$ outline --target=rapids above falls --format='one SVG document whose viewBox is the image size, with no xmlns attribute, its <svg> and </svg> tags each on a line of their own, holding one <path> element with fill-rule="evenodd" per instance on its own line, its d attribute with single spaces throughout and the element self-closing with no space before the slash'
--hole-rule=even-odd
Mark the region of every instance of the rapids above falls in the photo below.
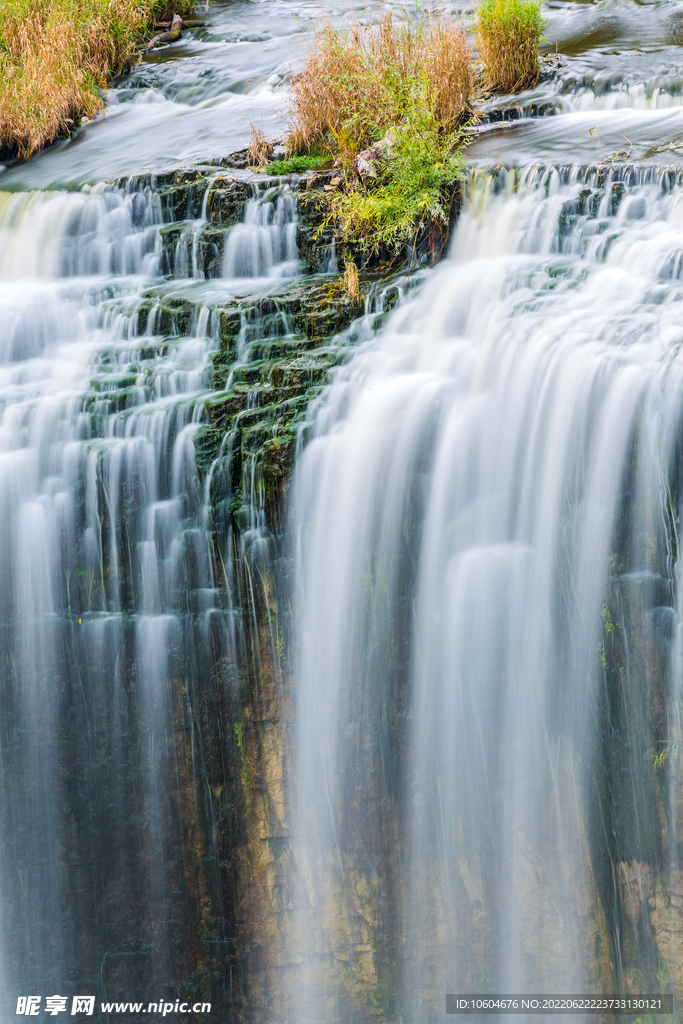
<svg viewBox="0 0 683 1024">
<path fill-rule="evenodd" d="M 675 993 L 683 999 L 683 648 L 680 534 L 683 504 L 683 6 L 678 0 L 549 3 L 547 34 L 562 59 L 528 94 L 487 100 L 470 154 L 474 166 L 447 257 L 437 267 L 387 279 L 367 274 L 365 307 L 344 295 L 329 239 L 315 255 L 298 180 L 265 179 L 225 159 L 246 143 L 250 120 L 277 136 L 289 77 L 323 8 L 310 0 L 215 0 L 204 24 L 111 85 L 106 114 L 32 160 L 0 171 L 0 1022 L 14 1020 L 18 996 L 89 993 L 102 1001 L 200 1000 L 213 1006 L 196 1020 L 422 1022 L 443 1017 L 446 992 Z M 343 18 L 347 3 L 324 9 Z"/>
</svg>

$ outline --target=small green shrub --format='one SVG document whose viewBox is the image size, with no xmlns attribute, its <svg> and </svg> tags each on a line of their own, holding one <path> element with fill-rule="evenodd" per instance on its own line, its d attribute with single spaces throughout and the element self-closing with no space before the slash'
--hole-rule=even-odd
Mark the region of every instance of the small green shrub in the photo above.
<svg viewBox="0 0 683 1024">
<path fill-rule="evenodd" d="M 383 247 L 393 248 L 411 242 L 426 224 L 447 227 L 456 184 L 464 175 L 465 163 L 462 148 L 466 131 L 459 127 L 446 132 L 423 89 L 413 97 L 403 123 L 393 130 L 390 154 L 384 163 L 378 167 L 378 178 L 370 182 L 352 181 L 345 190 L 330 193 L 327 202 L 328 212 L 326 224 L 331 222 L 340 227 L 346 239 L 352 242 L 363 252 L 378 255 Z"/>
<path fill-rule="evenodd" d="M 540 0 L 483 0 L 479 12 L 476 32 L 479 51 L 486 70 L 486 85 L 491 91 L 513 92 L 536 85 L 540 71 L 538 50 L 545 23 L 540 11 Z"/>
<path fill-rule="evenodd" d="M 274 161 L 268 164 L 264 169 L 267 174 L 272 175 L 286 175 L 296 173 L 302 173 L 308 170 L 314 169 L 322 167 L 331 162 L 331 156 L 328 154 L 323 156 L 301 155 L 296 155 L 286 159 Z"/>
</svg>

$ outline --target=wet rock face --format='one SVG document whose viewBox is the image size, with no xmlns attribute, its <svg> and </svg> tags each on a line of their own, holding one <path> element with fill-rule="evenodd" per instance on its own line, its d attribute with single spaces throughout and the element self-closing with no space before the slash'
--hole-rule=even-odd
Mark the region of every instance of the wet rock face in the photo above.
<svg viewBox="0 0 683 1024">
<path fill-rule="evenodd" d="M 178 973 L 220 1009 L 259 1020 L 295 1007 L 301 982 L 290 909 L 305 892 L 292 843 L 287 784 L 292 715 L 290 635 L 291 563 L 282 547 L 292 469 L 309 404 L 347 353 L 354 334 L 339 343 L 331 340 L 363 314 L 362 302 L 353 302 L 335 278 L 274 282 L 265 294 L 252 294 L 245 280 L 245 297 L 211 303 L 207 328 L 219 344 L 211 356 L 214 396 L 205 398 L 203 417 L 192 439 L 199 482 L 209 499 L 219 585 L 234 596 L 238 662 L 211 672 L 193 682 L 180 680 L 175 698 L 176 731 L 179 805 L 175 812 L 184 852 L 176 868 L 192 880 L 188 923 L 177 909 Z M 165 222 L 161 230 L 161 271 L 168 276 L 216 277 L 221 275 L 227 234 L 254 193 L 250 183 L 217 175 L 207 185 L 192 174 L 133 182 L 130 187 L 157 191 Z M 144 359 L 146 336 L 168 336 L 170 344 L 194 334 L 205 306 L 205 298 L 168 282 L 147 290 L 137 308 L 137 331 Z M 108 991 L 125 991 L 134 962 L 145 977 L 144 949 L 108 964 Z M 190 766 L 195 764 L 201 750 L 202 800 Z M 107 401 L 126 404 L 124 380 L 119 394 L 108 390 Z M 370 964 L 373 956 L 368 934 L 364 933 L 362 958 Z M 204 207 L 207 221 L 196 231 L 191 222 Z M 187 707 L 201 707 L 202 715 L 187 721 Z M 218 922 L 221 915 L 230 938 L 224 941 Z"/>
<path fill-rule="evenodd" d="M 281 548 L 292 467 L 310 403 L 354 339 L 331 340 L 364 312 L 332 278 L 245 284 L 239 292 L 203 279 L 220 272 L 221 252 L 209 254 L 218 266 L 199 269 L 202 249 L 184 244 L 198 228 L 223 240 L 253 195 L 253 184 L 215 172 L 204 175 L 185 172 L 122 182 L 116 195 L 76 197 L 76 213 L 108 210 L 125 208 L 127 233 L 113 245 L 111 280 L 96 311 L 103 324 L 115 323 L 83 370 L 78 408 L 89 453 L 74 476 L 74 537 L 82 537 L 92 514 L 93 534 L 103 539 L 97 555 L 69 535 L 58 554 L 75 561 L 74 575 L 56 572 L 66 596 L 54 623 L 60 640 L 34 692 L 50 695 L 52 718 L 36 699 L 37 730 L 29 727 L 8 698 L 0 709 L 0 792 L 6 820 L 25 818 L 30 833 L 5 828 L 0 844 L 3 866 L 21 864 L 3 876 L 6 934 L 12 938 L 2 969 L 11 979 L 44 978 L 44 992 L 61 990 L 66 977 L 76 990 L 116 1001 L 188 998 L 211 1002 L 216 1019 L 238 1019 L 251 1006 L 257 1016 L 264 1004 L 253 993 L 272 981 L 279 958 L 263 937 L 274 932 L 287 858 L 286 758 L 290 724 L 289 608 L 291 564 Z M 141 258 L 132 265 L 156 285 L 118 287 L 126 243 Z M 6 649 L 2 661 L 5 694 L 27 689 Z M 146 535 L 147 567 L 164 576 L 165 593 L 146 591 L 140 556 Z M 171 281 L 163 258 L 184 260 L 198 274 Z M 91 230 L 65 234 L 67 255 L 86 246 Z M 49 800 L 37 783 L 49 773 Z M 55 821 L 45 821 L 40 808 L 49 805 Z M 36 584 L 40 592 L 49 584 L 47 572 Z M 162 622 L 174 631 L 147 632 Z M 149 456 L 138 464 L 131 448 Z M 146 445 L 150 425 L 156 442 Z"/>
<path fill-rule="evenodd" d="M 459 187 L 455 187 L 451 200 L 451 211 L 449 223 L 443 226 L 439 225 L 423 226 L 417 234 L 414 244 L 398 248 L 384 248 L 377 254 L 366 253 L 358 244 L 338 236 L 330 225 L 326 223 L 326 189 L 333 180 L 338 181 L 338 171 L 312 172 L 299 178 L 294 184 L 297 192 L 301 219 L 298 235 L 298 242 L 301 259 L 311 273 L 324 273 L 338 266 L 342 269 L 347 261 L 352 261 L 361 269 L 377 273 L 410 269 L 424 265 L 435 265 L 445 254 L 451 232 L 459 214 L 461 199 Z"/>
<path fill-rule="evenodd" d="M 437 262 L 445 253 L 449 237 L 460 209 L 460 192 L 454 192 L 449 225 L 422 227 L 413 245 L 395 249 L 384 249 L 378 254 L 365 253 L 360 246 L 335 235 L 333 228 L 326 223 L 326 189 L 332 180 L 339 180 L 335 171 L 311 172 L 286 178 L 268 178 L 246 170 L 243 178 L 201 169 L 197 171 L 178 171 L 119 180 L 115 187 L 137 192 L 151 191 L 159 197 L 163 214 L 161 272 L 170 277 L 216 278 L 223 274 L 226 241 L 229 230 L 243 218 L 246 203 L 258 193 L 285 183 L 296 193 L 299 215 L 296 236 L 302 274 L 335 273 L 338 267 L 343 270 L 347 261 L 353 261 L 360 269 L 375 273 L 385 273 Z"/>
<path fill-rule="evenodd" d="M 248 182 L 228 177 L 219 177 L 212 180 L 209 187 L 206 208 L 206 215 L 209 222 L 214 225 L 231 225 L 239 222 L 246 203 L 251 196 L 252 190 Z"/>
<path fill-rule="evenodd" d="M 150 191 L 159 196 L 164 223 L 161 233 L 161 274 L 172 277 L 217 277 L 221 275 L 227 230 L 241 220 L 245 206 L 254 193 L 254 186 L 248 179 L 191 171 L 174 171 L 166 174 L 148 175 L 117 181 L 114 186 L 135 192 Z M 205 217 L 205 222 L 198 226 L 194 222 Z"/>
<path fill-rule="evenodd" d="M 232 741 L 227 747 L 207 720 L 205 743 L 227 751 L 228 774 L 210 777 L 233 821 L 222 852 L 233 880 L 230 895 L 236 941 L 228 950 L 241 1012 L 253 1020 L 285 1020 L 296 1014 L 307 964 L 305 950 L 298 948 L 302 925 L 319 936 L 320 947 L 335 951 L 322 975 L 325 1010 L 330 1019 L 344 1019 L 350 1006 L 365 1019 L 392 1017 L 400 987 L 394 925 L 398 894 L 388 899 L 357 848 L 349 848 L 343 869 L 330 881 L 329 905 L 316 906 L 315 887 L 327 869 L 320 863 L 312 876 L 307 854 L 292 831 L 288 778 L 291 768 L 292 692 L 293 688 L 291 638 L 292 563 L 284 544 L 291 477 L 298 446 L 305 440 L 307 411 L 336 365 L 347 359 L 355 338 L 353 322 L 363 315 L 363 303 L 351 299 L 335 276 L 274 283 L 264 295 L 250 295 L 211 307 L 210 329 L 221 342 L 212 356 L 214 396 L 204 400 L 205 416 L 193 439 L 196 464 L 203 487 L 208 485 L 218 564 L 237 586 L 242 635 L 238 704 L 220 711 L 223 731 Z M 167 275 L 187 267 L 193 257 L 199 277 L 220 274 L 230 220 L 252 195 L 252 187 L 220 177 L 203 193 L 208 223 L 192 236 L 187 220 L 162 227 L 163 268 Z M 139 310 L 139 333 L 153 324 L 155 332 L 191 337 L 201 314 L 202 299 L 163 284 L 146 292 Z M 321 181 L 308 188 L 300 180 L 298 242 L 304 271 L 328 271 L 332 252 L 332 235 L 316 237 L 320 212 L 315 209 Z M 161 201 L 165 210 L 186 211 L 199 193 L 194 177 L 162 183 L 172 195 Z M 364 793 L 362 813 L 372 815 L 379 805 L 379 794 Z M 399 295 L 394 287 L 383 294 L 382 307 L 389 310 Z M 338 917 L 350 880 L 353 898 L 347 912 Z M 380 843 L 393 833 L 397 823 L 386 818 Z M 305 189 L 311 204 L 300 202 Z M 209 242 L 217 247 L 207 258 Z"/>
<path fill-rule="evenodd" d="M 164 173 L 141 175 L 115 180 L 113 187 L 135 193 L 139 193 L 150 190 L 160 197 L 165 222 L 176 224 L 185 220 L 193 220 L 199 217 L 206 201 L 206 216 L 210 224 L 231 226 L 239 221 L 245 204 L 252 195 L 253 190 L 249 181 L 210 171 L 206 167 L 198 170 L 175 170 Z"/>
<path fill-rule="evenodd" d="M 287 283 L 271 290 L 267 296 L 248 298 L 212 308 L 211 315 L 220 339 L 220 349 L 212 355 L 212 383 L 217 395 L 205 401 L 208 423 L 201 427 L 194 441 L 199 472 L 208 472 L 228 431 L 244 439 L 247 453 L 263 455 L 269 467 L 266 476 L 288 477 L 293 465 L 295 437 L 309 403 L 327 381 L 330 370 L 348 357 L 344 345 L 329 346 L 330 339 L 348 328 L 363 312 L 363 304 L 352 300 L 337 283 Z M 201 301 L 172 294 L 165 287 L 148 291 L 138 312 L 140 332 L 145 330 L 152 316 L 156 331 L 172 336 L 190 335 L 199 316 Z M 242 463 L 238 448 L 233 444 L 231 458 L 237 467 Z"/>
</svg>

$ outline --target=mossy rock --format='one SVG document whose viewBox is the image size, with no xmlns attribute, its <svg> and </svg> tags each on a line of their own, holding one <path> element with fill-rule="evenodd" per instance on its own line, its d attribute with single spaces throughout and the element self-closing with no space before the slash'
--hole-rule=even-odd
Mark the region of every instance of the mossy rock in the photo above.
<svg viewBox="0 0 683 1024">
<path fill-rule="evenodd" d="M 253 188 L 247 181 L 226 177 L 219 176 L 211 180 L 209 184 L 209 192 L 206 205 L 206 215 L 208 223 L 216 225 L 231 225 L 239 222 L 246 204 L 253 195 Z"/>
<path fill-rule="evenodd" d="M 204 278 L 213 278 L 220 277 L 222 273 L 225 242 L 228 229 L 209 226 L 198 230 L 185 220 L 166 225 L 160 229 L 161 243 L 161 274 L 170 277 L 178 276 L 185 279 L 195 257 L 199 275 Z M 178 265 L 179 245 L 184 248 L 184 265 Z"/>
<path fill-rule="evenodd" d="M 409 244 L 382 247 L 378 253 L 366 252 L 360 244 L 345 238 L 331 225 L 326 225 L 326 195 L 325 188 L 339 171 L 334 170 L 309 175 L 292 183 L 297 190 L 301 217 L 298 233 L 299 255 L 310 273 L 323 273 L 327 271 L 333 251 L 340 269 L 348 262 L 353 262 L 360 270 L 384 273 L 404 267 L 435 264 L 445 255 L 449 239 L 461 207 L 460 187 L 457 183 L 443 200 L 450 211 L 448 223 L 416 225 L 415 239 Z"/>
<path fill-rule="evenodd" d="M 238 390 L 233 388 L 230 392 L 221 394 L 206 400 L 204 404 L 212 426 L 219 427 L 223 430 L 228 429 L 229 421 L 246 408 L 248 389 Z"/>
</svg>

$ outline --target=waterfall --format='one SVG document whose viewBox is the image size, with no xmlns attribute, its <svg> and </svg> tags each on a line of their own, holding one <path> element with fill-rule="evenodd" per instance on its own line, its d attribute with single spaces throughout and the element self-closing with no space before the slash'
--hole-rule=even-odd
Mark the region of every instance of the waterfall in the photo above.
<svg viewBox="0 0 683 1024">
<path fill-rule="evenodd" d="M 229 734 L 216 752 L 214 718 L 232 717 L 239 698 L 236 664 L 243 642 L 232 563 L 217 565 L 209 474 L 204 488 L 195 462 L 195 438 L 208 428 L 203 400 L 211 391 L 212 356 L 219 349 L 218 323 L 201 303 L 185 336 L 172 334 L 158 304 L 163 218 L 158 194 L 142 182 L 137 190 L 100 186 L 76 192 L 0 193 L 0 575 L 2 696 L 0 702 L 0 903 L 3 923 L 0 953 L 0 1018 L 13 1020 L 17 996 L 79 991 L 155 998 L 195 972 L 193 926 L 204 944 L 220 949 L 235 941 L 228 879 L 220 866 L 219 847 L 227 830 L 227 790 L 213 779 L 235 741 Z M 225 505 L 233 495 L 223 480 Z"/>
<path fill-rule="evenodd" d="M 349 991 L 417 1021 L 443 1014 L 446 992 L 588 992 L 616 982 L 644 991 L 658 982 L 648 915 L 666 914 L 665 882 L 646 899 L 638 886 L 647 871 L 678 878 L 679 812 L 651 757 L 681 737 L 681 635 L 678 537 L 681 509 L 683 187 L 678 173 L 662 169 L 533 167 L 484 175 L 471 185 L 447 260 L 398 306 L 378 336 L 370 336 L 337 375 L 317 410 L 313 436 L 297 465 L 295 507 L 298 631 L 294 788 L 297 849 L 301 867 L 297 943 L 304 965 L 304 1016 L 342 1016 Z M 620 962 L 619 935 L 634 943 L 633 964 Z"/>
<path fill-rule="evenodd" d="M 297 210 L 296 199 L 287 185 L 284 189 L 277 186 L 255 196 L 247 205 L 243 222 L 234 226 L 228 237 L 224 265 L 224 276 L 229 279 L 242 278 L 260 278 L 294 276 L 298 270 L 297 227 Z"/>
</svg>

